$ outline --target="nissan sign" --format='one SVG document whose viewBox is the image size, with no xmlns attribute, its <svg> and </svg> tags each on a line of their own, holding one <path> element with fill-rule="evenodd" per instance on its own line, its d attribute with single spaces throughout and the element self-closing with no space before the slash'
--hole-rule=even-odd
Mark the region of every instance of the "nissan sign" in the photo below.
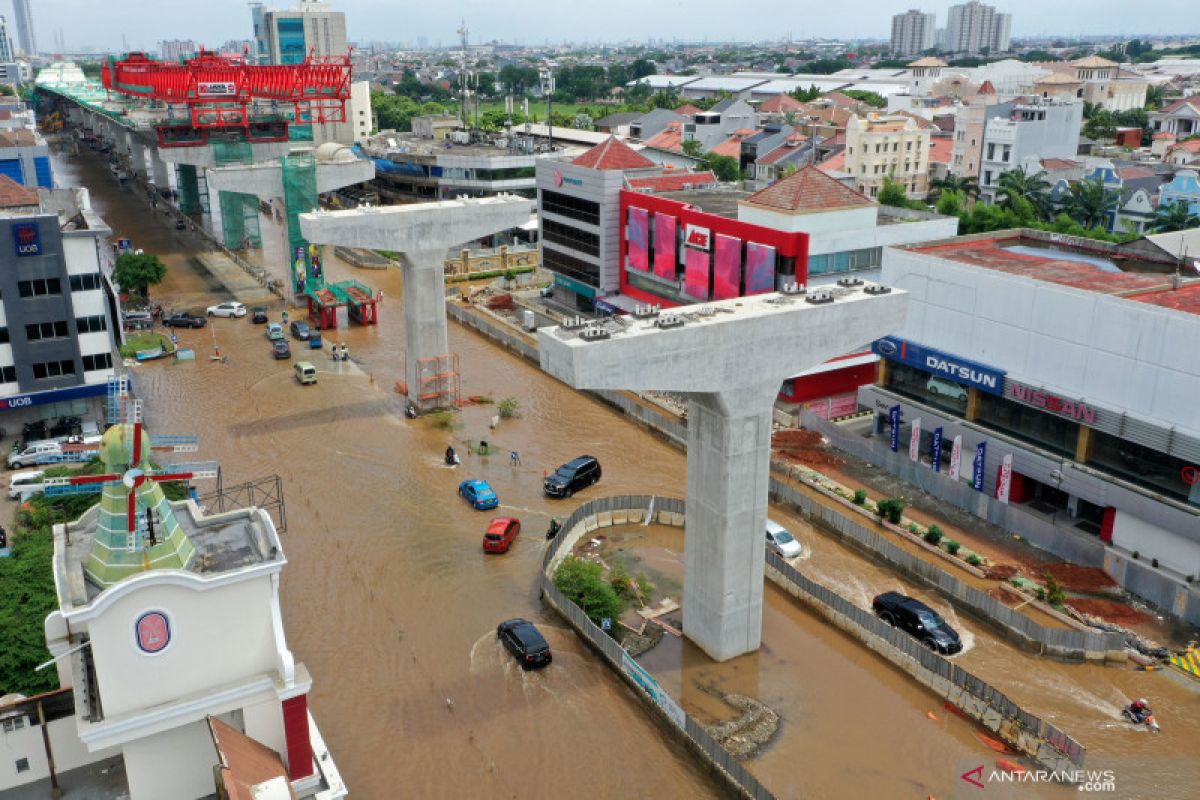
<svg viewBox="0 0 1200 800">
<path fill-rule="evenodd" d="M 882 357 L 908 365 L 965 386 L 969 386 L 1000 397 L 1004 390 L 1005 371 L 997 369 L 928 347 L 895 337 L 885 337 L 873 343 L 871 350 Z"/>
</svg>

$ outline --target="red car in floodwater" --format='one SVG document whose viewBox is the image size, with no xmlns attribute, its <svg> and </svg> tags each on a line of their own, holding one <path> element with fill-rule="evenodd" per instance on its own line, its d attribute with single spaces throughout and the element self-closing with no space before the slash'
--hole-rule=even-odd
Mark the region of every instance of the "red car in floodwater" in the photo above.
<svg viewBox="0 0 1200 800">
<path fill-rule="evenodd" d="M 521 524 L 518 519 L 509 517 L 499 517 L 493 519 L 489 525 L 483 539 L 483 548 L 484 552 L 501 553 L 506 553 L 520 531 Z"/>
</svg>

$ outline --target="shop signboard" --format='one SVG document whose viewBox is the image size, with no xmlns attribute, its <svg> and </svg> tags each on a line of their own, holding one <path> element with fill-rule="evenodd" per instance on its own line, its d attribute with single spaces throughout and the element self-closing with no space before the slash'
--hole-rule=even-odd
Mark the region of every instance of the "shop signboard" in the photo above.
<svg viewBox="0 0 1200 800">
<path fill-rule="evenodd" d="M 900 416 L 900 405 L 896 404 L 889 410 L 890 434 L 890 447 L 893 452 L 898 452 L 899 440 Z"/>
<path fill-rule="evenodd" d="M 986 456 L 986 442 L 981 442 L 977 445 L 975 458 L 973 463 L 972 486 L 976 491 L 982 491 L 984 486 L 984 475 Z"/>
<path fill-rule="evenodd" d="M 962 435 L 956 435 L 953 440 L 950 464 L 949 475 L 953 480 L 958 480 L 960 476 L 962 445 Z"/>
<path fill-rule="evenodd" d="M 934 429 L 932 436 L 931 465 L 934 472 L 940 472 L 940 468 L 944 429 L 940 426 Z"/>
<path fill-rule="evenodd" d="M 999 470 L 996 491 L 996 497 L 1001 503 L 1008 504 L 1010 496 L 1012 473 L 1012 466 L 1013 458 L 1012 454 L 1006 454 L 1003 458 Z"/>
<path fill-rule="evenodd" d="M 1006 380 L 1004 396 L 1019 403 L 1037 408 L 1058 416 L 1070 419 L 1089 426 L 1096 426 L 1097 409 L 1081 401 L 1062 397 L 1027 384 L 1012 380 Z"/>
<path fill-rule="evenodd" d="M 911 431 L 909 447 L 909 456 L 911 461 L 917 461 L 919 457 L 919 450 L 921 431 L 921 418 L 914 419 L 911 425 Z"/>
<path fill-rule="evenodd" d="M 873 352 L 885 358 L 908 365 L 961 385 L 999 396 L 1004 392 L 1005 372 L 961 357 L 895 337 L 888 336 L 875 341 L 872 345 Z"/>
</svg>

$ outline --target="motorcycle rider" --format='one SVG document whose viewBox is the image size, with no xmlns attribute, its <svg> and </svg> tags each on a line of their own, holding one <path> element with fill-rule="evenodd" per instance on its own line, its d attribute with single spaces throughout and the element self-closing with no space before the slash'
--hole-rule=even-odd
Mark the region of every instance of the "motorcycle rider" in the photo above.
<svg viewBox="0 0 1200 800">
<path fill-rule="evenodd" d="M 1140 698 L 1128 704 L 1128 711 L 1136 723 L 1141 724 L 1154 714 L 1144 698 Z"/>
<path fill-rule="evenodd" d="M 445 452 L 445 463 L 448 465 L 455 465 L 458 461 L 457 455 L 452 445 L 448 445 Z"/>
</svg>

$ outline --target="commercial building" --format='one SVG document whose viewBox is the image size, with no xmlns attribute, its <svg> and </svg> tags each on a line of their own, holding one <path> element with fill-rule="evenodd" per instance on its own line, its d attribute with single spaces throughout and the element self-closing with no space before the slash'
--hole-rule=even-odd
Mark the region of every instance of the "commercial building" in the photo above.
<svg viewBox="0 0 1200 800">
<path fill-rule="evenodd" d="M 914 116 L 906 114 L 884 115 L 872 113 L 865 118 L 852 116 L 846 124 L 845 172 L 852 176 L 858 191 L 874 198 L 882 188 L 886 177 L 902 185 L 909 196 L 922 197 L 928 192 L 929 153 L 931 140 L 931 129 L 922 126 Z"/>
<path fill-rule="evenodd" d="M 981 198 L 990 203 L 994 201 L 998 193 L 1000 175 L 1023 164 L 1028 159 L 1035 161 L 1052 158 L 1069 159 L 1075 156 L 1082 122 L 1082 103 L 1078 101 L 1036 100 L 1030 102 L 1000 103 L 986 107 L 978 178 Z"/>
<path fill-rule="evenodd" d="M 15 26 L 17 31 L 18 42 L 20 50 L 25 54 L 31 56 L 37 54 L 37 47 L 34 26 L 30 4 L 30 0 L 12 0 Z"/>
<path fill-rule="evenodd" d="M 902 14 L 897 14 L 892 17 L 891 42 L 890 49 L 893 54 L 900 57 L 905 57 L 921 53 L 934 47 L 935 43 L 936 15 L 932 13 L 924 13 L 914 8 Z"/>
<path fill-rule="evenodd" d="M 4 16 L 0 15 L 0 63 L 8 63 L 14 60 L 12 44 L 9 34 L 6 20 Z"/>
<path fill-rule="evenodd" d="M 0 356 L 0 426 L 19 431 L 21 423 L 64 416 L 94 415 L 97 401 L 104 394 L 106 381 L 112 375 L 120 334 L 115 292 L 109 278 L 111 272 L 109 238 L 111 231 L 89 206 L 86 190 L 40 190 L 22 187 L 0 176 Z"/>
<path fill-rule="evenodd" d="M 859 402 L 877 414 L 868 458 L 944 499 L 984 517 L 1075 563 L 1102 567 L 1122 585 L 1177 616 L 1200 623 L 1200 596 L 1190 583 L 1200 574 L 1200 422 L 1194 402 L 1200 391 L 1200 368 L 1192 344 L 1200 335 L 1200 281 L 1175 278 L 1177 260 L 1146 247 L 1143 254 L 1085 240 L 1069 244 L 1037 231 L 1011 231 L 959 237 L 885 251 L 883 281 L 909 291 L 912 303 L 905 328 L 873 345 L 882 360 L 876 385 L 861 388 Z"/>
<path fill-rule="evenodd" d="M 533 198 L 535 191 L 535 164 L 548 156 L 515 149 L 513 139 L 502 137 L 475 143 L 455 143 L 451 137 L 453 129 L 441 127 L 434 122 L 429 129 L 434 134 L 426 138 L 413 134 L 385 131 L 360 141 L 358 149 L 375 163 L 377 175 L 371 185 L 386 201 L 411 202 L 416 198 L 427 200 L 452 199 L 459 196 L 483 197 L 507 192 Z"/>
<path fill-rule="evenodd" d="M 37 130 L 21 129 L 0 131 L 0 175 L 4 175 L 25 186 L 50 188 L 54 185 L 48 145 Z"/>
<path fill-rule="evenodd" d="M 1008 51 L 1010 47 L 1011 24 L 1012 20 L 1011 14 L 997 12 L 994 6 L 972 0 L 966 3 L 949 7 L 944 49 L 950 52 L 971 54 L 982 53 L 994 54 Z"/>
</svg>

